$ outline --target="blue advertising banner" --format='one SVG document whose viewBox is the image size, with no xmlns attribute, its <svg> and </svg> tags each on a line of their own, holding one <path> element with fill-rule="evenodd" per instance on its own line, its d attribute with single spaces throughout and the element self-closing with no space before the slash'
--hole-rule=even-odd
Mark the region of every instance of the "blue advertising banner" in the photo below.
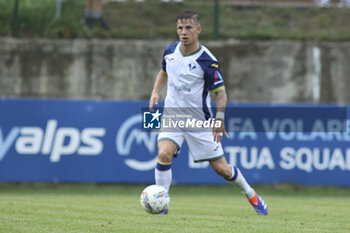
<svg viewBox="0 0 350 233">
<path fill-rule="evenodd" d="M 144 130 L 144 110 L 148 105 L 147 101 L 38 100 L 21 99 L 1 99 L 0 104 L 0 181 L 39 182 L 105 182 L 128 183 L 154 183 L 154 169 L 157 159 L 157 139 L 158 131 Z M 350 186 L 350 125 L 347 117 L 350 106 L 320 105 L 283 105 L 253 104 L 229 104 L 225 119 L 229 138 L 224 138 L 223 143 L 226 158 L 230 164 L 238 166 L 251 184 L 274 184 L 288 182 L 301 184 Z M 173 182 L 184 184 L 225 184 L 224 180 L 213 171 L 207 162 L 193 163 L 188 151 L 188 146 L 184 144 L 178 157 L 173 160 Z M 259 116 L 258 112 L 270 114 Z M 310 108 L 317 108 L 309 113 Z M 152 123 L 150 118 L 148 124 Z"/>
</svg>

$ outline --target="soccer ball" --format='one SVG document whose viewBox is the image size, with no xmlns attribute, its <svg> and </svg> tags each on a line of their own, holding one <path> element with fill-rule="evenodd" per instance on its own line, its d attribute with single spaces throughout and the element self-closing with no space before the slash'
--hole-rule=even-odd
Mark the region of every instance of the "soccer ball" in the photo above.
<svg viewBox="0 0 350 233">
<path fill-rule="evenodd" d="M 168 208 L 170 203 L 170 197 L 168 193 L 164 187 L 156 185 L 150 185 L 143 190 L 141 194 L 140 201 L 142 206 L 147 213 L 154 214 L 158 214 L 162 212 Z"/>
</svg>

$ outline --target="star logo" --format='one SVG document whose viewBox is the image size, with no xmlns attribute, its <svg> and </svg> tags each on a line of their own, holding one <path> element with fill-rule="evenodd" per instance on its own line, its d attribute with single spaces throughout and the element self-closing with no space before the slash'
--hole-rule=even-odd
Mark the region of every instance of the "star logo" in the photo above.
<svg viewBox="0 0 350 233">
<path fill-rule="evenodd" d="M 154 113 L 151 113 L 152 117 L 151 122 L 153 122 L 155 120 L 159 121 L 159 117 L 161 116 L 161 113 L 159 113 L 159 109 L 156 109 L 158 110 Z"/>
<path fill-rule="evenodd" d="M 160 129 L 161 125 L 161 116 L 162 114 L 158 108 L 156 112 L 143 111 L 143 129 Z"/>
</svg>

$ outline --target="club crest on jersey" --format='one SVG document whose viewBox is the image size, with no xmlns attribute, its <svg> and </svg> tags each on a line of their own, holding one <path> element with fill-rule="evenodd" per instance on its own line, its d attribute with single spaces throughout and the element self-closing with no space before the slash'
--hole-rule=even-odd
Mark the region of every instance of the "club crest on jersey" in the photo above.
<svg viewBox="0 0 350 233">
<path fill-rule="evenodd" d="M 191 64 L 191 63 L 187 66 L 189 66 L 189 70 L 191 71 L 195 69 L 196 67 L 196 65 L 195 64 Z"/>
</svg>

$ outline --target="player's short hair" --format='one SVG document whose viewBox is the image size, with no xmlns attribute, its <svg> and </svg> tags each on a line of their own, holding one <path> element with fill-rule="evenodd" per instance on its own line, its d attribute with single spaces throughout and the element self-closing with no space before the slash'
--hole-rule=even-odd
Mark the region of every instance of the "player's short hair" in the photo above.
<svg viewBox="0 0 350 233">
<path fill-rule="evenodd" d="M 200 25 L 200 19 L 199 14 L 191 10 L 185 10 L 181 12 L 178 16 L 176 20 L 176 21 L 180 20 L 181 21 L 184 19 L 192 19 L 198 24 L 196 25 Z"/>
</svg>

